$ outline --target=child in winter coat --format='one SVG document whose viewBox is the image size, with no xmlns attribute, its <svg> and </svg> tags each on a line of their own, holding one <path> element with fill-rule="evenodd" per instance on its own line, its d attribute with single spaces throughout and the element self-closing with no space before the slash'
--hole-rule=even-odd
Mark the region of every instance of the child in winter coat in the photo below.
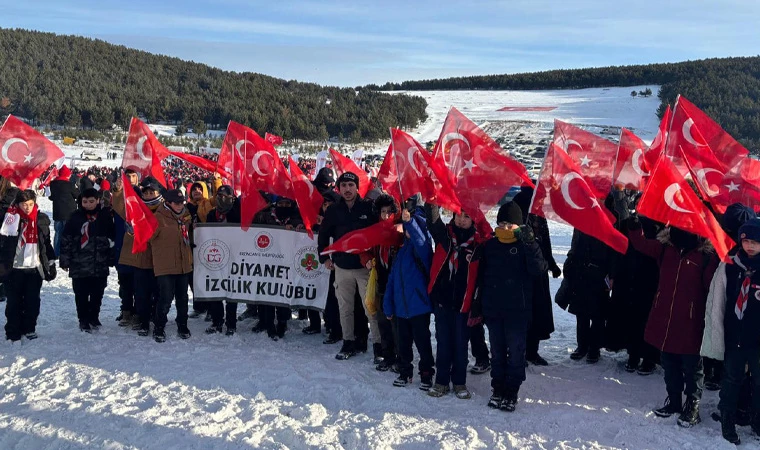
<svg viewBox="0 0 760 450">
<path fill-rule="evenodd" d="M 401 213 L 402 224 L 405 235 L 404 241 L 392 265 L 384 297 L 383 310 L 388 320 L 395 320 L 398 339 L 398 359 L 399 377 L 394 381 L 393 386 L 402 387 L 412 384 L 413 358 L 412 343 L 416 345 L 420 357 L 419 368 L 421 379 L 420 389 L 426 391 L 432 388 L 434 369 L 430 330 L 431 303 L 426 290 L 432 257 L 432 244 L 428 235 L 424 213 L 421 207 L 417 207 L 414 201 L 408 201 Z"/>
<path fill-rule="evenodd" d="M 500 207 L 497 217 L 497 228 L 493 237 L 476 249 L 471 265 L 477 265 L 477 290 L 467 295 L 473 295 L 470 325 L 483 320 L 488 328 L 492 355 L 492 368 L 491 372 L 493 392 L 487 406 L 511 412 L 515 410 L 520 387 L 525 378 L 527 336 L 532 314 L 532 304 L 534 280 L 547 272 L 548 266 L 542 255 L 541 250 L 530 227 L 522 224 L 522 213 L 518 205 L 509 201 Z"/>
<path fill-rule="evenodd" d="M 94 329 L 98 329 L 101 325 L 99 318 L 100 309 L 109 273 L 109 266 L 114 265 L 112 249 L 115 237 L 114 219 L 109 208 L 101 208 L 100 201 L 101 193 L 92 187 L 82 193 L 79 200 L 79 209 L 72 214 L 64 229 L 61 244 L 60 266 L 62 270 L 68 271 L 72 281 L 80 330 L 89 333 Z"/>
<path fill-rule="evenodd" d="M 40 307 L 40 293 L 42 281 L 51 281 L 56 278 L 55 253 L 50 238 L 50 218 L 39 210 L 36 201 L 36 195 L 32 189 L 18 192 L 12 205 L 4 211 L 4 218 L 0 231 L 0 279 L 3 283 L 7 297 L 6 310 L 7 322 L 5 326 L 6 339 L 17 342 L 24 335 L 30 340 L 37 338 L 36 325 Z"/>
</svg>

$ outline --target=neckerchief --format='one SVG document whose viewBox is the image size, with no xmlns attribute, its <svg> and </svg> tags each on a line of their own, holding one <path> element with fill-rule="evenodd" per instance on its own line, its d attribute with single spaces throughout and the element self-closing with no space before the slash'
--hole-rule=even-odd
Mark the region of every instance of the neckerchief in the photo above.
<svg viewBox="0 0 760 450">
<path fill-rule="evenodd" d="M 80 245 L 80 249 L 82 249 L 86 246 L 89 241 L 89 225 L 96 220 L 97 216 L 97 211 L 93 211 L 93 214 L 85 212 L 86 220 L 82 226 L 80 231 L 81 233 Z"/>
<path fill-rule="evenodd" d="M 227 221 L 226 217 L 226 213 L 221 212 L 218 208 L 215 211 L 215 213 L 216 221 L 220 223 L 226 223 Z"/>
<path fill-rule="evenodd" d="M 460 250 L 469 248 L 475 243 L 475 232 L 470 236 L 466 242 L 459 244 L 457 240 L 456 234 L 453 229 L 453 225 L 449 224 L 447 228 L 450 240 L 450 245 L 448 261 L 448 265 L 450 273 L 449 275 L 451 280 L 458 270 L 459 254 Z"/>
<path fill-rule="evenodd" d="M 742 249 L 736 257 L 742 264 L 739 264 L 739 267 L 746 266 L 744 272 L 744 276 L 735 305 L 735 313 L 738 319 L 742 320 L 748 304 L 749 293 L 752 286 L 751 279 L 757 270 L 758 262 L 756 258 L 749 258 Z"/>
<path fill-rule="evenodd" d="M 172 214 L 173 218 L 177 221 L 181 235 L 185 244 L 189 246 L 190 242 L 189 241 L 189 233 L 187 225 L 182 219 L 183 214 L 185 211 L 184 206 L 183 209 L 179 214 L 174 212 L 165 202 L 164 207 Z"/>
<path fill-rule="evenodd" d="M 279 225 L 283 226 L 289 224 L 291 220 L 291 217 L 289 216 L 281 221 L 277 216 L 276 213 L 273 209 L 271 215 L 277 225 Z"/>
</svg>

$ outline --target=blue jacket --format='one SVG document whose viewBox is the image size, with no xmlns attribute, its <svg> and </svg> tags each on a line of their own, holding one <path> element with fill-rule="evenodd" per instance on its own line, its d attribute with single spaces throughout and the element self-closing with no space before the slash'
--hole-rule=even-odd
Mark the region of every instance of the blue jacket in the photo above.
<svg viewBox="0 0 760 450">
<path fill-rule="evenodd" d="M 410 221 L 403 223 L 403 229 L 410 237 L 404 237 L 404 243 L 399 250 L 392 265 L 384 296 L 383 311 L 388 317 L 393 316 L 404 318 L 409 318 L 433 312 L 431 302 L 428 296 L 427 287 L 433 254 L 432 243 L 427 230 L 424 212 L 419 206 L 414 212 Z"/>
</svg>

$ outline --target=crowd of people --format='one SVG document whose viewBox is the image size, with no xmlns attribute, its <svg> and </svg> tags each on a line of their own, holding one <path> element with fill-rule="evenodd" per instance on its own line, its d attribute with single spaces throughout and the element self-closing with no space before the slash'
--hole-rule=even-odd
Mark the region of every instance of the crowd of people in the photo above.
<svg viewBox="0 0 760 450">
<path fill-rule="evenodd" d="M 760 294 L 760 220 L 750 208 L 735 203 L 719 219 L 723 228 L 738 244 L 731 252 L 732 264 L 721 263 L 708 241 L 681 229 L 648 220 L 635 212 L 640 193 L 615 188 L 604 203 L 631 244 L 623 256 L 593 237 L 575 230 L 563 269 L 554 261 L 547 220 L 528 213 L 533 191 L 527 185 L 510 201 L 499 207 L 493 235 L 480 235 L 468 214 L 458 213 L 446 224 L 438 207 L 412 196 L 401 205 L 375 185 L 366 199 L 358 196 L 359 176 L 349 171 L 334 179 L 330 168 L 320 170 L 313 183 L 324 198 L 316 229 L 319 251 L 350 232 L 390 219 L 404 236 L 402 245 L 369 249 L 361 254 L 335 253 L 319 257 L 331 275 L 325 311 L 298 310 L 298 318 L 309 321 L 304 334 L 326 334 L 325 344 L 343 343 L 335 358 L 343 361 L 368 350 L 371 338 L 375 369 L 397 373 L 393 386 L 413 385 L 415 374 L 413 347 L 417 347 L 419 387 L 433 397 L 471 398 L 466 376 L 490 372 L 493 391 L 487 406 L 514 412 L 528 364 L 548 365 L 539 353 L 539 342 L 550 338 L 554 327 L 549 277 L 564 277 L 554 302 L 577 317 L 577 347 L 569 358 L 597 364 L 603 349 L 628 351 L 627 371 L 649 376 L 661 364 L 668 399 L 653 411 L 659 417 L 678 415 L 677 424 L 688 428 L 700 423 L 699 406 L 703 388 L 720 390 L 720 414 L 725 439 L 737 443 L 736 424 L 748 424 L 760 435 Z M 237 302 L 189 302 L 193 273 L 193 227 L 199 223 L 240 223 L 240 200 L 219 176 L 168 163 L 170 174 L 177 182 L 166 189 L 150 178 L 140 180 L 136 172 L 126 169 L 126 177 L 160 224 L 145 251 L 132 254 L 133 231 L 125 220 L 124 189 L 118 170 L 92 167 L 82 177 L 64 166 L 49 187 L 55 233 L 51 243 L 51 219 L 37 208 L 35 191 L 19 191 L 4 179 L 0 185 L 4 221 L 0 233 L 0 277 L 6 298 L 6 339 L 35 339 L 42 281 L 55 279 L 57 266 L 71 278 L 80 330 L 90 333 L 101 326 L 100 309 L 110 267 L 116 267 L 121 303 L 120 326 L 129 327 L 140 335 L 164 342 L 170 306 L 175 303 L 178 337 L 191 338 L 188 319 L 204 317 L 209 323 L 206 333 L 236 334 L 238 322 L 256 317 L 252 332 L 266 332 L 274 341 L 285 337 L 292 314 L 290 308 L 248 304 L 238 317 Z M 270 195 L 271 206 L 257 213 L 252 223 L 280 226 L 291 231 L 304 229 L 295 200 Z M 430 324 L 433 317 L 436 346 L 433 350 Z M 468 368 L 471 351 L 475 364 Z"/>
</svg>

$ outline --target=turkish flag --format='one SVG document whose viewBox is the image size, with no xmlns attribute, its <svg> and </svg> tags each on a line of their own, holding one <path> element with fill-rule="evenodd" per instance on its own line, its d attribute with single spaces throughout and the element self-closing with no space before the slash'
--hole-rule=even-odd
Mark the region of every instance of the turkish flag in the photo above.
<svg viewBox="0 0 760 450">
<path fill-rule="evenodd" d="M 266 134 L 265 132 L 265 140 L 271 143 L 273 146 L 277 146 L 282 144 L 283 143 L 283 139 L 282 137 L 277 135 L 271 134 L 267 132 Z"/>
<path fill-rule="evenodd" d="M 325 249 L 321 254 L 326 255 L 337 252 L 349 253 L 354 254 L 361 253 L 377 246 L 392 246 L 399 247 L 403 242 L 403 233 L 399 231 L 393 220 L 389 220 L 381 221 L 371 226 L 353 231 L 346 234 Z"/>
<path fill-rule="evenodd" d="M 604 199 L 610 192 L 612 185 L 614 168 L 618 147 L 615 143 L 562 121 L 555 120 L 554 133 L 554 143 L 558 146 L 577 163 L 581 173 L 597 199 Z"/>
<path fill-rule="evenodd" d="M 256 189 L 272 193 L 276 195 L 293 199 L 292 184 L 286 168 L 271 143 L 262 138 L 253 130 L 234 121 L 230 121 L 223 142 L 218 165 L 231 174 L 233 181 L 233 189 L 243 191 L 244 189 L 243 182 L 246 177 L 250 178 Z"/>
<path fill-rule="evenodd" d="M 195 155 L 187 154 L 182 152 L 170 151 L 169 154 L 174 157 L 178 158 L 201 169 L 212 173 L 217 172 L 224 178 L 229 179 L 231 178 L 231 174 L 224 170 L 219 168 L 217 163 L 202 157 Z"/>
<path fill-rule="evenodd" d="M 63 152 L 54 144 L 30 126 L 10 114 L 0 130 L 0 175 L 11 181 L 22 190 L 29 188 L 53 163 L 64 156 Z"/>
<path fill-rule="evenodd" d="M 646 171 L 651 173 L 651 171 L 656 164 L 660 156 L 665 150 L 668 133 L 672 117 L 672 112 L 669 104 L 668 105 L 660 123 L 657 135 L 655 137 L 644 155 L 645 164 L 647 169 Z"/>
<path fill-rule="evenodd" d="M 628 239 L 613 226 L 612 215 L 600 205 L 593 190 L 582 175 L 580 166 L 556 144 L 551 143 L 546 153 L 530 210 L 531 213 L 551 220 L 567 224 L 586 234 L 594 237 L 603 242 L 621 254 L 625 254 L 628 246 Z"/>
<path fill-rule="evenodd" d="M 726 169 L 724 167 L 709 148 L 702 147 L 701 152 L 699 147 L 688 145 L 685 147 L 680 147 L 681 157 L 678 161 L 683 161 L 691 174 L 694 181 L 702 197 L 710 202 L 718 213 L 723 213 L 728 205 L 722 201 L 727 197 L 721 195 L 723 190 L 722 186 L 725 176 Z M 700 139 L 699 131 L 694 127 L 691 132 Z"/>
<path fill-rule="evenodd" d="M 41 186 L 45 187 L 49 186 L 50 182 L 54 180 L 58 177 L 59 171 L 58 166 L 54 165 L 43 182 L 42 181 Z"/>
<path fill-rule="evenodd" d="M 719 204 L 725 211 L 725 207 L 734 203 L 741 203 L 751 208 L 756 211 L 760 211 L 760 161 L 750 158 L 744 158 L 734 167 L 727 172 L 719 186 L 720 194 L 710 199 L 714 207 Z"/>
<path fill-rule="evenodd" d="M 158 227 L 158 221 L 148 207 L 135 192 L 133 187 L 125 174 L 122 174 L 122 181 L 124 192 L 125 209 L 126 221 L 131 229 L 134 236 L 132 250 L 133 254 L 145 251 L 148 243 Z"/>
<path fill-rule="evenodd" d="M 385 190 L 402 204 L 406 198 L 419 193 L 425 201 L 455 212 L 460 212 L 461 206 L 452 186 L 447 169 L 436 165 L 432 156 L 410 135 L 398 129 L 391 129 L 391 142 L 378 175 L 378 179 Z"/>
<path fill-rule="evenodd" d="M 253 179 L 249 176 L 244 176 L 242 179 L 242 190 L 240 198 L 240 206 L 241 210 L 240 214 L 241 218 L 241 229 L 246 232 L 252 223 L 256 213 L 269 206 L 269 202 L 263 197 L 254 183 Z"/>
<path fill-rule="evenodd" d="M 289 162 L 290 177 L 292 181 L 295 200 L 298 206 L 302 219 L 310 237 L 313 238 L 313 225 L 317 223 L 317 218 L 323 202 L 323 197 L 316 189 L 312 182 L 306 176 L 298 166 L 291 156 Z"/>
<path fill-rule="evenodd" d="M 140 174 L 142 178 L 150 176 L 156 179 L 159 183 L 165 187 L 169 187 L 164 175 L 164 171 L 161 165 L 161 161 L 169 155 L 169 152 L 163 144 L 161 144 L 147 125 L 134 116 L 131 121 L 127 140 L 123 154 L 122 167 L 125 169 L 131 169 Z"/>
<path fill-rule="evenodd" d="M 734 242 L 726 235 L 709 209 L 703 204 L 674 164 L 667 156 L 663 155 L 656 165 L 638 205 L 637 209 L 640 214 L 655 220 L 701 236 L 710 240 L 722 260 L 727 261 L 728 250 L 734 246 Z"/>
<path fill-rule="evenodd" d="M 627 129 L 623 128 L 621 133 L 615 166 L 614 175 L 615 185 L 622 185 L 627 189 L 631 189 L 639 191 L 643 190 L 645 184 L 645 180 L 649 175 L 649 168 L 644 157 L 645 151 L 648 147 L 639 137 Z"/>
<path fill-rule="evenodd" d="M 332 160 L 332 165 L 338 176 L 338 177 L 345 172 L 351 172 L 358 176 L 359 180 L 358 190 L 360 197 L 364 198 L 371 187 L 370 179 L 365 171 L 358 167 L 358 165 L 352 159 L 345 156 L 330 148 L 329 150 Z"/>
</svg>

